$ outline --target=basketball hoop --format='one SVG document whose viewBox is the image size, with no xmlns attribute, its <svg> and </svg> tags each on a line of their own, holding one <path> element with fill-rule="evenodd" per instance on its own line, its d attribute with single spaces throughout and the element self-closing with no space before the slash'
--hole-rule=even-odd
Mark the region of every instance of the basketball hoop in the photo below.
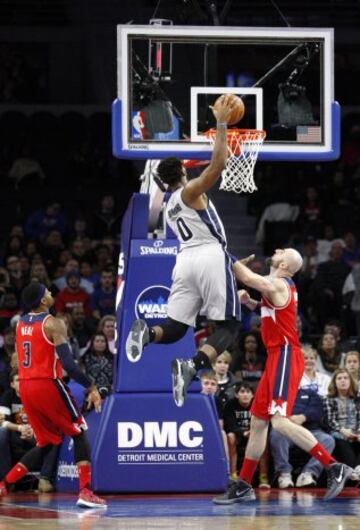
<svg viewBox="0 0 360 530">
<path fill-rule="evenodd" d="M 227 129 L 227 143 L 229 155 L 226 166 L 222 173 L 222 181 L 219 189 L 227 191 L 233 191 L 236 193 L 246 192 L 251 193 L 257 190 L 254 180 L 254 169 L 257 159 L 259 150 L 266 136 L 266 132 L 262 130 L 248 129 L 235 129 Z M 216 137 L 217 129 L 213 128 L 203 133 L 210 141 L 214 145 Z"/>
</svg>

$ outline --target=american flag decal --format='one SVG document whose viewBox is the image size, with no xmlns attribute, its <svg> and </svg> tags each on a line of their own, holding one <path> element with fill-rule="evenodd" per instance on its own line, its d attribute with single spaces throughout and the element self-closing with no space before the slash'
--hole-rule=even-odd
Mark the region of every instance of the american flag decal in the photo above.
<svg viewBox="0 0 360 530">
<path fill-rule="evenodd" d="M 309 143 L 317 143 L 322 141 L 321 127 L 317 126 L 297 126 L 296 130 L 297 136 L 297 140 L 298 142 Z"/>
</svg>

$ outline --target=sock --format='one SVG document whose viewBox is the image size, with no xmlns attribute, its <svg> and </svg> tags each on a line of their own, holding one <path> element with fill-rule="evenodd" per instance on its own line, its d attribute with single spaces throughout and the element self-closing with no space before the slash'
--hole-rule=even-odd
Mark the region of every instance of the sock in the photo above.
<svg viewBox="0 0 360 530">
<path fill-rule="evenodd" d="M 90 488 L 91 480 L 91 466 L 90 462 L 85 464 L 77 464 L 79 475 L 79 485 L 80 491 L 84 488 Z"/>
<path fill-rule="evenodd" d="M 325 468 L 328 468 L 330 464 L 335 463 L 336 461 L 326 449 L 319 443 L 317 443 L 309 452 L 309 454 L 319 461 Z"/>
<path fill-rule="evenodd" d="M 18 481 L 28 473 L 28 469 L 21 463 L 19 462 L 9 471 L 5 477 L 5 483 L 8 484 L 12 484 L 17 482 Z"/>
<path fill-rule="evenodd" d="M 245 457 L 243 463 L 242 467 L 239 474 L 239 478 L 251 485 L 253 477 L 254 474 L 258 465 L 259 460 L 252 460 L 248 458 Z"/>
<path fill-rule="evenodd" d="M 154 342 L 155 338 L 156 338 L 156 334 L 154 329 L 151 326 L 149 329 L 149 341 L 150 343 Z"/>
<path fill-rule="evenodd" d="M 201 370 L 212 369 L 211 363 L 209 358 L 203 351 L 199 350 L 196 355 L 191 359 L 194 363 L 195 368 L 197 371 Z"/>
</svg>

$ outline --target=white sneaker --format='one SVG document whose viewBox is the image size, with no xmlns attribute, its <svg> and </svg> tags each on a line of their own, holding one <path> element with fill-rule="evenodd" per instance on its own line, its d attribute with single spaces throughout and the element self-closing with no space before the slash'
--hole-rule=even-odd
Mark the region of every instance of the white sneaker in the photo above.
<svg viewBox="0 0 360 530">
<path fill-rule="evenodd" d="M 280 489 L 283 489 L 295 487 L 290 473 L 281 473 L 278 478 L 278 484 Z"/>
<path fill-rule="evenodd" d="M 296 481 L 296 487 L 303 487 L 316 486 L 317 483 L 315 479 L 310 472 L 302 472 L 298 477 Z"/>
<path fill-rule="evenodd" d="M 350 478 L 353 481 L 360 481 L 360 465 L 359 465 L 354 468 Z"/>
<path fill-rule="evenodd" d="M 127 358 L 130 362 L 135 363 L 139 361 L 141 357 L 144 348 L 149 342 L 149 329 L 145 321 L 140 319 L 136 319 L 133 323 L 128 335 L 126 342 L 125 349 Z"/>
</svg>

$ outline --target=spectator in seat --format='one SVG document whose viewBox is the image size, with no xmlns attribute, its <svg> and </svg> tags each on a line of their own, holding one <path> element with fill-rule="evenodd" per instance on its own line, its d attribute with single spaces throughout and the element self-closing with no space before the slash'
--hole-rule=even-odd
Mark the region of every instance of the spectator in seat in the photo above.
<svg viewBox="0 0 360 530">
<path fill-rule="evenodd" d="M 310 186 L 306 188 L 306 195 L 305 200 L 303 204 L 300 209 L 300 214 L 299 216 L 302 227 L 302 232 L 307 236 L 311 236 L 318 237 L 320 232 L 321 225 L 323 221 L 323 210 L 319 196 L 318 190 L 314 186 Z"/>
<path fill-rule="evenodd" d="M 93 287 L 93 292 L 95 288 L 99 283 L 100 279 L 100 277 L 99 273 L 94 271 L 92 262 L 88 259 L 87 258 L 83 258 L 80 262 L 80 271 L 82 279 L 87 281 L 91 283 Z"/>
<path fill-rule="evenodd" d="M 120 231 L 121 214 L 116 210 L 115 197 L 111 194 L 106 194 L 101 198 L 100 208 L 96 208 L 95 211 L 92 222 L 92 234 L 95 239 L 99 239 L 107 235 L 114 237 L 117 237 Z"/>
<path fill-rule="evenodd" d="M 0 329 L 4 327 L 9 326 L 12 318 L 20 312 L 17 299 L 13 289 L 8 289 L 3 293 L 1 297 L 0 312 Z"/>
<path fill-rule="evenodd" d="M 317 364 L 317 370 L 330 376 L 340 366 L 341 360 L 341 352 L 339 348 L 336 343 L 336 339 L 332 333 L 324 333 L 321 337 L 319 341 L 317 349 L 318 353 Z"/>
<path fill-rule="evenodd" d="M 113 373 L 113 367 L 114 357 L 109 350 L 105 335 L 101 333 L 97 333 L 91 337 L 89 349 L 87 349 L 82 357 L 81 361 L 87 375 L 92 382 L 92 383 L 96 385 L 102 398 L 104 398 L 112 391 Z"/>
<path fill-rule="evenodd" d="M 359 386 L 360 384 L 360 356 L 359 352 L 354 350 L 355 351 L 348 351 L 345 356 L 344 362 L 344 366 Z M 360 387 L 359 389 L 359 394 L 360 392 Z"/>
<path fill-rule="evenodd" d="M 222 403 L 219 397 L 217 396 L 218 386 L 217 378 L 215 372 L 210 370 L 206 370 L 201 373 L 200 377 L 201 389 L 201 393 L 210 396 L 214 396 L 219 422 L 220 429 L 223 441 L 225 453 L 227 461 L 228 474 L 230 474 L 229 453 L 227 438 L 226 434 L 224 430 L 224 422 L 223 418 L 224 408 Z"/>
<path fill-rule="evenodd" d="M 60 253 L 64 250 L 64 243 L 62 235 L 60 231 L 55 229 L 50 231 L 45 238 L 41 254 L 42 254 L 45 264 L 48 270 L 53 271 L 59 260 Z"/>
<path fill-rule="evenodd" d="M 93 313 L 93 317 L 99 320 L 102 317 L 108 314 L 113 314 L 115 311 L 116 289 L 115 284 L 115 276 L 113 270 L 108 268 L 101 271 L 100 278 L 100 284 L 91 295 L 91 305 Z"/>
<path fill-rule="evenodd" d="M 23 239 L 17 236 L 10 236 L 6 243 L 5 254 L 5 256 L 10 255 L 18 256 L 19 257 L 22 255 L 23 251 Z"/>
<path fill-rule="evenodd" d="M 356 238 L 354 233 L 350 231 L 345 233 L 343 238 L 345 245 L 343 252 L 342 258 L 345 264 L 346 262 L 351 268 L 360 261 L 360 244 Z"/>
<path fill-rule="evenodd" d="M 218 386 L 217 396 L 220 400 L 223 406 L 224 407 L 228 401 L 234 397 L 235 393 L 235 378 L 233 374 L 229 371 L 230 365 L 232 358 L 230 353 L 225 350 L 222 354 L 217 357 L 213 365 L 213 369 L 217 378 Z"/>
<path fill-rule="evenodd" d="M 323 331 L 324 335 L 330 333 L 335 337 L 336 342 L 336 346 L 341 352 L 345 352 L 351 348 L 351 344 L 349 340 L 343 338 L 343 332 L 341 324 L 338 320 L 334 319 L 330 319 L 325 325 Z"/>
<path fill-rule="evenodd" d="M 360 264 L 358 263 L 353 266 L 351 271 L 347 277 L 343 286 L 342 293 L 344 297 L 344 301 L 347 302 L 354 319 L 355 323 L 357 339 L 357 348 L 360 349 Z"/>
<path fill-rule="evenodd" d="M 317 247 L 319 263 L 326 261 L 329 259 L 332 243 L 336 240 L 335 236 L 335 232 L 334 228 L 332 224 L 325 224 L 323 230 L 321 237 L 317 239 Z"/>
<path fill-rule="evenodd" d="M 90 296 L 85 290 L 80 287 L 80 274 L 76 271 L 70 271 L 66 277 L 67 286 L 58 293 L 55 298 L 55 308 L 56 312 L 62 314 L 66 312 L 71 312 L 72 308 L 76 306 L 82 306 L 86 316 L 91 316 Z"/>
<path fill-rule="evenodd" d="M 38 263 L 33 265 L 32 265 L 31 269 L 30 274 L 31 281 L 38 281 L 38 282 L 43 284 L 48 288 L 50 288 L 51 283 L 46 266 L 42 263 Z"/>
<path fill-rule="evenodd" d="M 78 238 L 72 241 L 70 245 L 70 251 L 73 257 L 81 261 L 82 258 L 84 258 L 86 251 L 83 240 Z"/>
<path fill-rule="evenodd" d="M 86 317 L 84 309 L 82 306 L 74 306 L 71 312 L 72 322 L 72 328 L 74 335 L 79 343 L 80 351 L 80 355 L 82 355 L 88 346 L 91 338 L 95 331 L 95 325 L 93 319 Z"/>
<path fill-rule="evenodd" d="M 75 241 L 75 239 L 79 239 L 83 240 L 83 238 L 89 235 L 88 223 L 85 217 L 81 215 L 79 215 L 74 219 L 71 231 L 71 236 Z"/>
<path fill-rule="evenodd" d="M 97 331 L 104 334 L 107 339 L 109 349 L 111 353 L 116 354 L 115 334 L 116 324 L 116 319 L 114 315 L 104 315 L 101 319 L 98 325 Z"/>
<path fill-rule="evenodd" d="M 15 350 L 15 332 L 10 326 L 4 329 L 2 338 L 4 342 L 0 348 L 0 395 L 6 390 L 8 390 L 10 386 L 10 382 L 9 378 L 11 370 L 11 362 L 12 356 Z"/>
<path fill-rule="evenodd" d="M 10 285 L 13 289 L 16 295 L 17 299 L 19 299 L 22 290 L 25 284 L 26 279 L 23 274 L 19 257 L 17 256 L 9 255 L 6 259 L 6 268 L 8 272 Z"/>
<path fill-rule="evenodd" d="M 94 250 L 95 262 L 95 270 L 100 271 L 104 269 L 106 269 L 113 266 L 111 252 L 108 246 L 103 244 L 101 244 L 96 246 Z"/>
<path fill-rule="evenodd" d="M 336 442 L 334 456 L 340 461 L 352 467 L 360 476 L 360 401 L 357 397 L 358 389 L 358 385 L 352 377 L 347 369 L 343 368 L 336 370 L 333 374 L 329 388 L 328 396 L 325 401 L 325 417 L 331 433 Z"/>
<path fill-rule="evenodd" d="M 29 258 L 26 256 L 22 255 L 19 257 L 22 274 L 22 275 L 25 279 L 26 283 L 28 283 L 29 282 L 31 266 Z"/>
<path fill-rule="evenodd" d="M 260 351 L 260 346 L 261 338 L 255 333 L 249 332 L 242 337 L 241 341 L 243 344 L 242 353 L 236 358 L 231 366 L 231 370 L 235 373 L 235 377 L 252 384 L 255 389 L 262 375 L 264 368 L 264 359 Z"/>
<path fill-rule="evenodd" d="M 32 239 L 28 239 L 25 244 L 25 254 L 29 259 L 33 266 L 33 261 L 32 261 L 34 256 L 39 253 L 40 248 L 40 244 L 36 241 Z"/>
<path fill-rule="evenodd" d="M 302 354 L 303 352 L 305 366 L 304 367 L 304 374 L 301 380 L 300 384 L 300 388 L 306 389 L 310 389 L 315 391 L 322 397 L 326 397 L 328 393 L 328 388 L 331 380 L 330 376 L 324 373 L 317 370 L 317 363 L 318 355 L 316 350 L 309 345 L 302 345 Z"/>
<path fill-rule="evenodd" d="M 237 481 L 238 461 L 238 452 L 244 453 L 247 444 L 250 431 L 251 412 L 250 411 L 251 405 L 254 395 L 252 387 L 247 382 L 238 382 L 235 387 L 235 395 L 226 405 L 224 409 L 224 428 L 227 435 L 229 451 L 231 477 Z M 260 460 L 259 465 L 260 476 L 259 487 L 270 488 L 268 477 L 268 455 L 266 450 Z"/>
<path fill-rule="evenodd" d="M 31 426 L 28 422 L 28 419 L 20 398 L 19 389 L 19 378 L 17 369 L 13 369 L 10 374 L 10 389 L 4 393 L 0 400 L 0 481 L 4 478 L 15 462 L 19 460 L 24 453 L 33 448 L 36 444 Z M 40 478 L 38 488 L 39 492 L 49 492 L 54 490 L 52 482 L 54 481 L 56 464 L 58 451 L 58 447 L 55 446 L 46 457 L 41 467 Z M 13 455 L 16 459 L 13 463 Z"/>
<path fill-rule="evenodd" d="M 39 240 L 44 241 L 51 230 L 57 230 L 64 236 L 67 230 L 67 220 L 66 216 L 62 211 L 61 205 L 57 202 L 49 202 L 46 206 L 30 214 L 25 225 L 25 232 L 27 236 L 35 240 Z"/>
<path fill-rule="evenodd" d="M 342 305 L 342 291 L 343 285 L 347 276 L 350 271 L 350 267 L 342 261 L 343 251 L 343 243 L 340 241 L 336 241 L 331 244 L 330 259 L 318 265 L 317 272 L 312 285 L 312 304 L 320 327 L 323 327 L 327 320 L 331 318 L 339 319 Z"/>
<path fill-rule="evenodd" d="M 58 278 L 53 282 L 53 286 L 58 290 L 64 289 L 67 285 L 67 280 L 66 278 L 68 273 L 75 271 L 79 273 L 79 261 L 73 258 L 72 258 L 65 263 L 64 271 L 64 275 Z M 94 287 L 92 283 L 86 279 L 80 276 L 80 287 L 86 291 L 90 295 L 94 292 Z"/>
</svg>

